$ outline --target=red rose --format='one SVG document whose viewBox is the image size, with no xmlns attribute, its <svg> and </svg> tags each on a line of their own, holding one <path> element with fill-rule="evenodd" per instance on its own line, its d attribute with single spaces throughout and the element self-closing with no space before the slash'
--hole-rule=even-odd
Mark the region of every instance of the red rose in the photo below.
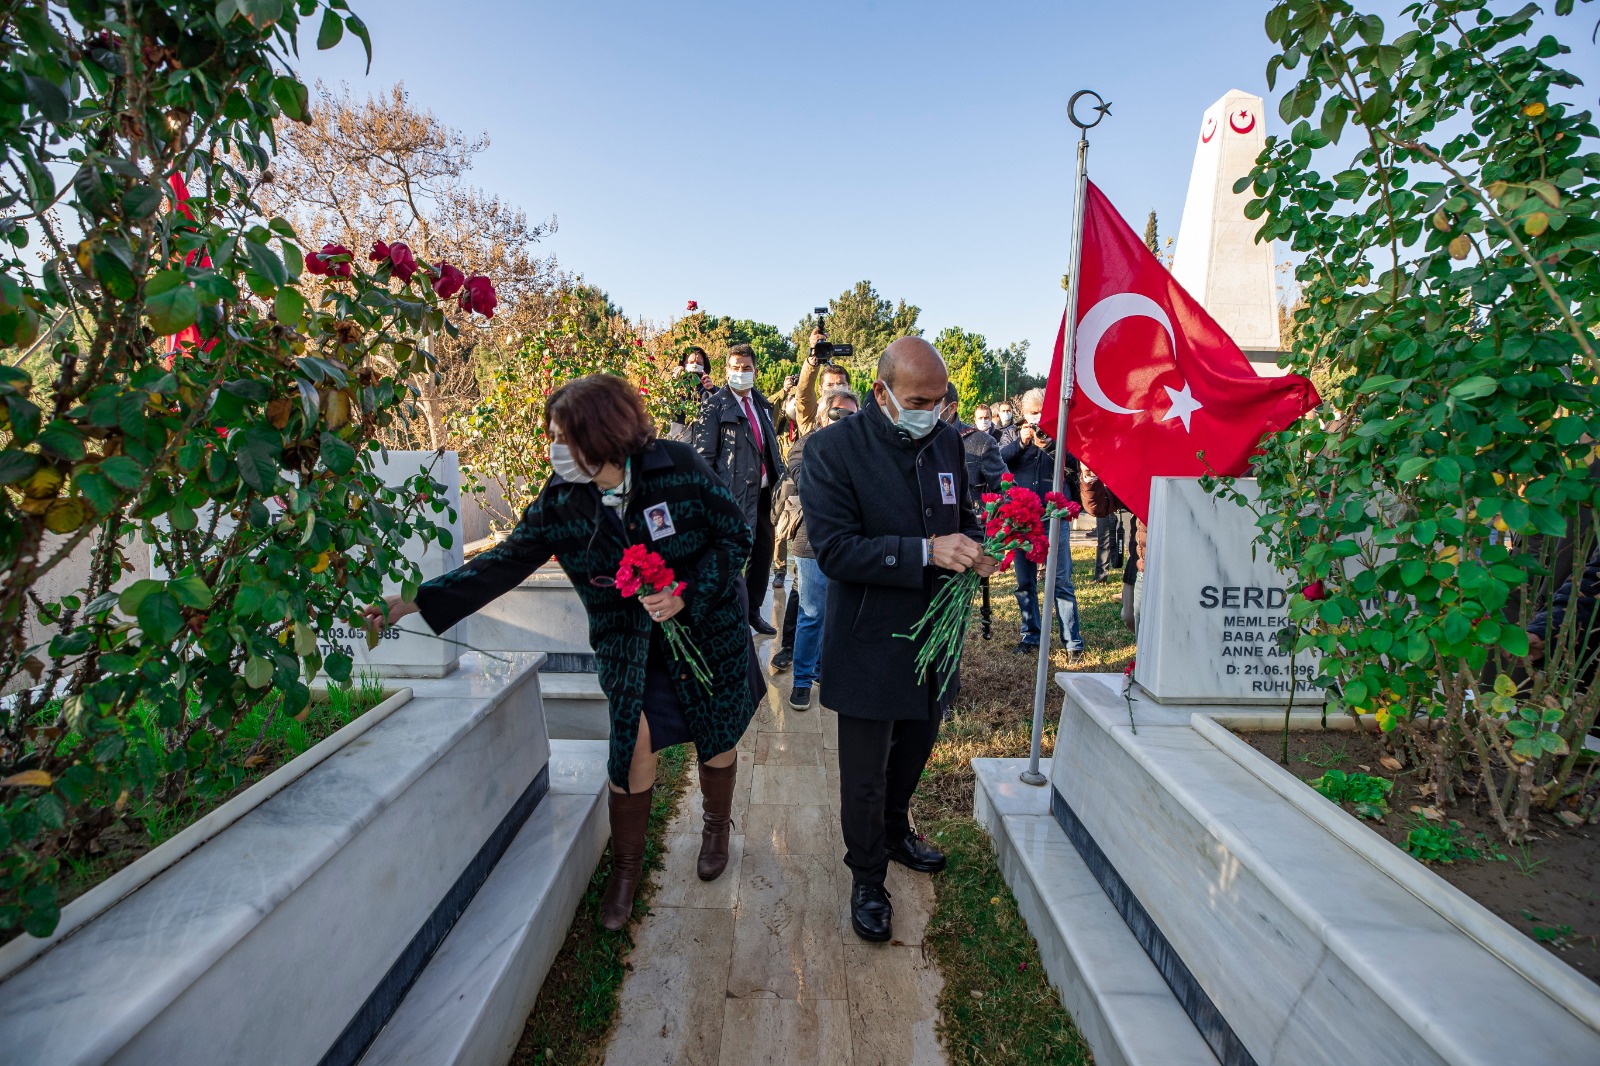
<svg viewBox="0 0 1600 1066">
<path fill-rule="evenodd" d="M 320 252 L 308 257 L 308 266 L 314 273 L 325 274 L 338 277 L 350 277 L 352 272 L 351 261 L 353 254 L 347 247 L 329 242 L 323 246 Z M 323 267 L 320 271 L 310 264 L 320 260 Z M 342 262 L 333 262 L 334 257 L 344 257 Z"/>
<path fill-rule="evenodd" d="M 390 247 L 384 242 L 380 240 L 374 242 L 368 257 L 370 261 L 377 262 L 381 262 L 390 258 Z"/>
<path fill-rule="evenodd" d="M 306 270 L 315 275 L 324 276 L 329 273 L 329 265 L 321 257 L 318 253 L 312 253 L 305 258 L 305 266 Z"/>
<path fill-rule="evenodd" d="M 694 300 L 689 300 L 687 304 L 687 309 L 690 313 L 698 310 L 698 303 Z"/>
<path fill-rule="evenodd" d="M 441 299 L 448 299 L 456 295 L 464 286 L 466 279 L 462 271 L 442 260 L 437 266 L 437 275 L 433 280 L 432 285 L 437 296 Z"/>
<path fill-rule="evenodd" d="M 1301 591 L 1305 599 L 1309 601 L 1320 601 L 1326 598 L 1324 583 L 1320 578 L 1306 585 Z"/>
<path fill-rule="evenodd" d="M 392 274 L 404 284 L 408 284 L 411 279 L 421 268 L 408 245 L 404 243 L 396 243 L 388 247 L 388 258 L 391 266 Z"/>
<path fill-rule="evenodd" d="M 477 312 L 492 320 L 497 304 L 496 292 L 493 285 L 487 277 L 480 275 L 474 275 L 466 280 L 459 302 L 460 309 L 465 312 Z"/>
</svg>

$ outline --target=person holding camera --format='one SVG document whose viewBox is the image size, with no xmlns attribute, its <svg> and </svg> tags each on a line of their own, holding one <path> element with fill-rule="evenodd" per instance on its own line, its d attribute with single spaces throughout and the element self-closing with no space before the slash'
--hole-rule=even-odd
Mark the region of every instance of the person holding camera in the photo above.
<svg viewBox="0 0 1600 1066">
<path fill-rule="evenodd" d="M 1042 388 L 1030 389 L 1021 399 L 1022 421 L 1002 435 L 1000 453 L 1018 485 L 1033 490 L 1041 496 L 1052 489 L 1058 447 L 1040 423 L 1045 399 Z M 1015 559 L 1016 598 L 1022 617 L 1021 641 L 1012 649 L 1019 654 L 1036 652 L 1044 635 L 1038 598 L 1038 566 L 1018 553 Z M 1070 532 L 1063 526 L 1063 543 L 1057 559 L 1055 608 L 1062 641 L 1070 656 L 1082 651 L 1083 645 L 1071 572 Z M 1077 460 L 1063 449 L 1060 456 L 1065 466 L 1063 486 L 1067 499 L 1077 499 L 1080 491 Z"/>
<path fill-rule="evenodd" d="M 863 410 L 808 438 L 799 487 L 811 547 L 828 582 L 822 640 L 822 704 L 838 713 L 841 825 L 853 886 L 849 906 L 853 930 L 865 941 L 888 941 L 892 935 L 892 906 L 883 885 L 889 860 L 928 874 L 943 869 L 946 857 L 912 831 L 908 809 L 945 713 L 959 688 L 956 678 L 934 670 L 922 680 L 916 662 L 918 643 L 895 636 L 910 631 L 928 608 L 943 579 L 971 568 L 988 577 L 999 563 L 981 550 L 983 530 L 969 504 L 964 455 L 956 431 L 937 420 L 947 392 L 948 371 L 936 348 L 920 337 L 903 337 L 890 344 L 879 360 L 873 391 Z"/>
<path fill-rule="evenodd" d="M 674 384 L 682 391 L 668 427 L 667 439 L 688 444 L 691 440 L 690 426 L 705 401 L 716 391 L 710 384 L 709 370 L 710 362 L 703 348 L 692 346 L 682 356 Z"/>
<path fill-rule="evenodd" d="M 732 345 L 726 358 L 727 384 L 708 398 L 691 430 L 693 447 L 732 493 L 755 537 L 745 576 L 748 618 L 751 628 L 765 636 L 775 635 L 777 630 L 760 615 L 774 554 L 774 531 L 772 521 L 772 494 L 786 474 L 779 450 L 770 402 L 755 388 L 756 357 L 750 344 Z"/>
</svg>

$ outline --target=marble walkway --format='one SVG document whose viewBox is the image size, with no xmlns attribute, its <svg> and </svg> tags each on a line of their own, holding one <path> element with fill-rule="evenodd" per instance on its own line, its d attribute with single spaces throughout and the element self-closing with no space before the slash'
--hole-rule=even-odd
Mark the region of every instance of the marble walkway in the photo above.
<svg viewBox="0 0 1600 1066">
<path fill-rule="evenodd" d="M 695 876 L 701 809 L 697 782 L 685 795 L 669 832 L 665 867 L 658 872 L 652 911 L 640 924 L 621 995 L 620 1020 L 605 1057 L 610 1066 L 801 1064 L 869 1066 L 930 1066 L 947 1062 L 933 1030 L 941 976 L 923 953 L 922 938 L 933 900 L 931 880 L 891 863 L 888 884 L 894 907 L 895 941 L 871 945 L 855 937 L 846 914 L 850 887 L 838 825 L 837 717 L 816 704 L 801 713 L 788 708 L 789 674 L 768 675 L 770 693 L 741 743 L 729 867 L 718 881 L 704 884 Z M 756 644 L 763 665 L 777 646 L 775 638 Z M 768 598 L 769 617 L 781 618 L 782 593 Z"/>
</svg>

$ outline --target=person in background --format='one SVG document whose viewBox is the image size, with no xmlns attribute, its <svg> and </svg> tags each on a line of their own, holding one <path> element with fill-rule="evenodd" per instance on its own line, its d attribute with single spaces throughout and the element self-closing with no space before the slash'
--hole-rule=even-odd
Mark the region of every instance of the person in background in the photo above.
<svg viewBox="0 0 1600 1066">
<path fill-rule="evenodd" d="M 1144 526 L 1091 470 L 1082 468 L 1080 482 L 1080 501 L 1086 514 L 1097 519 L 1097 523 L 1107 517 L 1112 517 L 1122 526 L 1125 547 L 1122 565 L 1121 619 L 1127 628 L 1136 633 L 1139 595 L 1142 591 L 1140 580 L 1143 571 L 1146 534 Z"/>
<path fill-rule="evenodd" d="M 1102 583 L 1110 579 L 1112 572 L 1125 569 L 1125 555 L 1131 515 L 1123 503 L 1106 490 L 1092 471 L 1085 467 L 1080 470 L 1080 482 L 1086 495 L 1090 492 L 1090 485 L 1099 486 L 1110 498 L 1110 507 L 1091 513 L 1085 504 L 1085 511 L 1095 518 L 1096 556 L 1094 582 Z"/>
<path fill-rule="evenodd" d="M 997 441 L 1003 443 L 1002 438 L 1007 430 L 1013 428 L 1015 420 L 1011 403 L 1007 400 L 1003 400 L 994 408 L 995 424 L 992 428 L 991 433 Z"/>
<path fill-rule="evenodd" d="M 974 410 L 974 426 L 978 429 L 991 436 L 991 439 L 997 439 L 998 434 L 995 430 L 995 424 L 990 406 L 986 404 L 978 404 Z"/>
<path fill-rule="evenodd" d="M 765 691 L 745 621 L 740 572 L 752 544 L 751 530 L 729 491 L 690 446 L 658 440 L 637 388 L 619 376 L 595 375 L 574 380 L 551 393 L 544 414 L 554 472 L 507 539 L 462 566 L 420 585 L 414 603 L 397 594 L 366 611 L 369 626 L 386 626 L 416 611 L 438 635 L 515 587 L 552 557 L 558 560 L 588 614 L 598 673 L 610 713 L 609 800 L 613 862 L 597 918 L 607 930 L 625 926 L 641 879 L 658 754 L 663 748 L 690 741 L 695 745 L 704 800 L 703 832 L 696 872 L 703 881 L 718 878 L 727 865 L 737 745 Z M 642 544 L 660 556 L 686 586 L 678 593 L 623 597 L 613 581 L 627 547 Z M 712 671 L 712 684 L 706 687 L 672 657 L 660 624 L 676 616 Z M 643 514 L 661 514 L 672 534 L 653 538 Z"/>
<path fill-rule="evenodd" d="M 1000 455 L 999 445 L 981 427 L 965 425 L 959 417 L 959 393 L 953 382 L 947 388 L 945 403 L 940 410 L 940 419 L 956 430 L 962 441 L 966 466 L 970 501 L 976 514 L 981 514 L 981 498 L 984 493 L 998 492 L 1007 467 Z M 980 404 L 978 410 L 984 410 Z"/>
<path fill-rule="evenodd" d="M 715 390 L 710 384 L 709 368 L 710 362 L 704 350 L 696 345 L 686 350 L 682 357 L 675 384 L 683 390 L 683 396 L 674 417 L 669 424 L 668 439 L 684 443 L 691 442 L 690 426 L 703 404 Z"/>
<path fill-rule="evenodd" d="M 825 425 L 804 435 L 792 446 L 788 460 L 789 474 L 779 494 L 778 506 L 793 530 L 791 552 L 796 564 L 795 590 L 790 600 L 798 605 L 798 620 L 790 646 L 789 659 L 794 668 L 793 683 L 789 703 L 796 710 L 808 710 L 819 672 L 827 582 L 818 565 L 807 534 L 798 486 L 807 443 L 826 428 L 855 414 L 861 405 L 858 396 L 849 388 L 833 388 L 824 393 L 821 404 Z M 777 669 L 777 656 L 772 664 Z"/>
<path fill-rule="evenodd" d="M 776 629 L 759 614 L 766 594 L 774 547 L 774 533 L 771 518 L 773 493 L 786 474 L 771 417 L 773 407 L 755 387 L 755 353 L 749 344 L 732 345 L 727 356 L 727 385 L 708 398 L 691 430 L 693 446 L 732 494 L 753 533 L 754 545 L 746 571 L 748 621 L 755 632 L 771 637 Z"/>
<path fill-rule="evenodd" d="M 945 856 L 913 832 L 908 809 L 945 713 L 959 689 L 958 678 L 935 670 L 921 681 L 915 663 L 917 644 L 894 636 L 909 631 L 927 610 L 943 577 L 970 569 L 986 577 L 999 563 L 981 551 L 982 528 L 968 505 L 964 456 L 956 433 L 937 419 L 949 378 L 937 349 L 920 337 L 901 337 L 890 344 L 880 358 L 872 395 L 861 411 L 808 439 L 799 487 L 810 544 L 828 584 L 822 645 L 823 705 L 838 712 L 841 827 L 853 883 L 849 905 L 852 928 L 864 940 L 882 942 L 892 938 L 892 906 L 883 885 L 889 860 L 929 874 L 945 867 Z"/>
<path fill-rule="evenodd" d="M 1000 453 L 1018 485 L 1042 495 L 1052 490 L 1057 448 L 1040 423 L 1045 394 L 1038 388 L 1030 390 L 1021 398 L 1022 421 L 1002 434 Z M 1069 527 L 1063 522 L 1061 548 L 1057 557 L 1055 608 L 1062 641 L 1070 656 L 1081 652 L 1083 644 L 1072 577 Z M 1019 655 L 1037 651 L 1043 632 L 1038 596 L 1038 566 L 1018 553 L 1015 559 L 1016 598 L 1022 617 L 1021 641 L 1012 649 Z M 1065 464 L 1064 493 L 1070 500 L 1080 497 L 1077 460 L 1062 449 L 1062 459 Z"/>
</svg>

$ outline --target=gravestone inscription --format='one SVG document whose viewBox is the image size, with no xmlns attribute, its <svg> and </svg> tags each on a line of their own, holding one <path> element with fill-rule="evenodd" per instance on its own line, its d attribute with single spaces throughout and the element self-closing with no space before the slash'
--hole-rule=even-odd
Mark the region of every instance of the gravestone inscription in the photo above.
<svg viewBox="0 0 1600 1066">
<path fill-rule="evenodd" d="M 1321 704 L 1321 690 L 1311 683 L 1318 666 L 1312 652 L 1293 653 L 1293 626 L 1287 609 L 1298 579 L 1273 567 L 1255 541 L 1254 511 L 1206 493 L 1196 478 L 1153 478 L 1135 680 L 1158 702 L 1285 705 L 1291 696 L 1309 708 Z M 1255 480 L 1241 478 L 1237 486 L 1248 499 L 1255 499 Z"/>
</svg>

